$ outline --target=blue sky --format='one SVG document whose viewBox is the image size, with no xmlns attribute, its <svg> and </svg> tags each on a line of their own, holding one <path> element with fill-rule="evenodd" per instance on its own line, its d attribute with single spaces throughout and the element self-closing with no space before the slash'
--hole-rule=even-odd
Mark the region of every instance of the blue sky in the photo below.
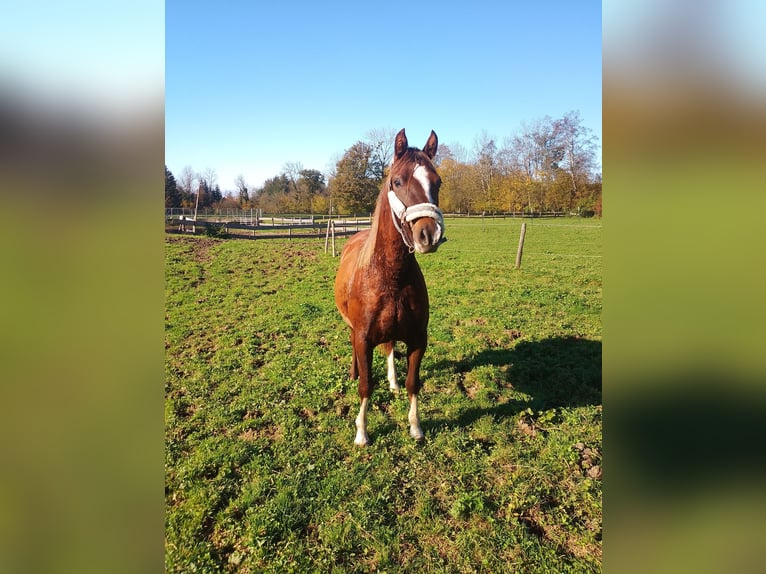
<svg viewBox="0 0 766 574">
<path fill-rule="evenodd" d="M 162 98 L 164 63 L 163 4 L 155 0 L 112 0 L 108 3 L 97 0 L 69 0 L 65 3 L 46 0 L 27 0 L 9 5 L 0 23 L 0 89 L 15 90 L 27 104 L 40 104 L 61 112 L 69 107 L 103 118 L 132 113 Z"/>
<path fill-rule="evenodd" d="M 513 2 L 509 1 L 464 3 L 393 1 L 378 3 L 356 2 L 210 2 L 167 0 L 165 11 L 166 164 L 177 177 L 187 164 L 197 171 L 215 168 L 221 190 L 234 189 L 234 178 L 241 173 L 253 188 L 279 173 L 286 162 L 300 162 L 304 167 L 326 171 L 347 149 L 372 129 L 406 129 L 411 144 L 421 148 L 432 128 L 446 145 L 458 143 L 470 151 L 477 136 L 485 132 L 499 143 L 517 132 L 522 124 L 547 116 L 557 118 L 572 110 L 579 111 L 584 124 L 601 140 L 601 2 Z"/>
</svg>

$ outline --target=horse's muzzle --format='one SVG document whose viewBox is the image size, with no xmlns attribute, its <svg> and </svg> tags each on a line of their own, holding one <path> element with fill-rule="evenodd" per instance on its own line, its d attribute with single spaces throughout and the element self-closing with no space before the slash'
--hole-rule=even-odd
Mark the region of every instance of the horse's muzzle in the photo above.
<svg viewBox="0 0 766 574">
<path fill-rule="evenodd" d="M 411 252 L 428 253 L 436 251 L 439 245 L 445 241 L 444 234 L 444 221 L 442 212 L 437 205 L 429 202 L 417 204 L 406 207 L 396 195 L 393 190 L 389 190 L 388 195 L 393 221 L 405 244 Z"/>
<path fill-rule="evenodd" d="M 441 222 L 434 218 L 430 217 L 423 217 L 412 222 L 412 231 L 413 245 L 416 252 L 421 253 L 428 253 L 435 252 L 438 248 L 446 239 L 443 235 L 443 228 Z"/>
</svg>

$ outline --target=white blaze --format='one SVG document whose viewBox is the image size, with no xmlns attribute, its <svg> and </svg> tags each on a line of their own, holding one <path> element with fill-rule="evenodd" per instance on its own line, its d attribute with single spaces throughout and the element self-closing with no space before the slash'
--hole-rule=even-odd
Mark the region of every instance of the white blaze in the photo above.
<svg viewBox="0 0 766 574">
<path fill-rule="evenodd" d="M 415 169 L 413 173 L 413 177 L 420 183 L 425 193 L 429 203 L 433 203 L 433 199 L 431 195 L 430 186 L 430 181 L 428 177 L 428 173 L 426 167 L 422 165 L 418 165 Z"/>
</svg>

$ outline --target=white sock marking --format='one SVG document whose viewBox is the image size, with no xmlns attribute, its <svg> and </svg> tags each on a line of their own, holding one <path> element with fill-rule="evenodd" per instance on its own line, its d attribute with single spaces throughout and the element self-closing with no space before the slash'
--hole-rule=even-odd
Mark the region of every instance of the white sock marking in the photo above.
<svg viewBox="0 0 766 574">
<path fill-rule="evenodd" d="M 369 400 L 368 398 L 363 398 L 360 406 L 360 410 L 355 422 L 356 428 L 356 435 L 354 443 L 359 446 L 365 446 L 369 444 L 369 438 L 366 431 L 367 423 L 367 412 Z"/>
<path fill-rule="evenodd" d="M 410 425 L 410 435 L 417 440 L 420 440 L 424 438 L 424 434 L 420 426 L 418 412 L 417 399 L 417 395 L 412 395 L 410 399 L 410 408 L 408 418 Z"/>
<path fill-rule="evenodd" d="M 394 349 L 393 346 L 390 352 L 387 357 L 387 367 L 388 375 L 389 387 L 392 392 L 398 392 L 400 388 L 397 381 L 395 369 L 394 354 Z"/>
</svg>

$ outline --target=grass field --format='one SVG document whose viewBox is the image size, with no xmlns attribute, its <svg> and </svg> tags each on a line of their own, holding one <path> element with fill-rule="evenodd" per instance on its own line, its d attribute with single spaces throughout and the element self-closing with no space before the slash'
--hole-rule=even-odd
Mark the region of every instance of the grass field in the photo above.
<svg viewBox="0 0 766 574">
<path fill-rule="evenodd" d="M 323 252 L 323 240 L 253 240 L 166 236 L 166 404 L 166 568 L 167 572 L 598 572 L 601 568 L 601 220 L 528 220 L 522 269 L 513 269 L 521 220 L 446 220 L 447 241 L 436 254 L 419 257 L 429 289 L 431 311 L 429 348 L 422 364 L 421 421 L 427 439 L 418 445 L 408 435 L 406 392 L 394 397 L 387 389 L 384 358 L 376 351 L 373 368 L 378 384 L 368 417 L 371 447 L 354 447 L 354 419 L 358 406 L 355 383 L 347 380 L 351 353 L 347 330 L 333 304 L 333 282 L 338 260 Z M 397 370 L 403 378 L 405 362 L 397 358 Z"/>
</svg>

